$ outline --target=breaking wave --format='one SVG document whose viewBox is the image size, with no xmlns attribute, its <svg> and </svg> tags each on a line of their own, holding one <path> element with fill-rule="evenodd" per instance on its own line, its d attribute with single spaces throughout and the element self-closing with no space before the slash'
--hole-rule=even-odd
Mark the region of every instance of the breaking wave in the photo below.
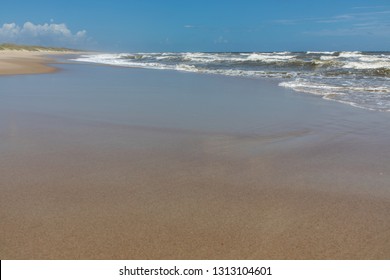
<svg viewBox="0 0 390 280">
<path fill-rule="evenodd" d="M 181 71 L 232 76 L 280 79 L 279 85 L 297 91 L 319 95 L 323 97 L 366 109 L 384 111 L 390 111 L 390 53 L 384 52 L 339 52 L 335 51 L 329 52 L 309 51 L 307 52 L 275 52 L 269 53 L 265 52 L 243 53 L 203 53 L 199 52 L 171 53 L 131 53 L 109 54 L 91 54 L 83 55 L 73 60 L 81 62 L 95 63 L 126 67 Z"/>
</svg>

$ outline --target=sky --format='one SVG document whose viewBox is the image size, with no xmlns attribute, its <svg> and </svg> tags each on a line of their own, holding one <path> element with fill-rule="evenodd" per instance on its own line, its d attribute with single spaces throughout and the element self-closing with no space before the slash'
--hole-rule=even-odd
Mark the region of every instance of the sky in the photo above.
<svg viewBox="0 0 390 280">
<path fill-rule="evenodd" d="M 8 42 L 12 43 L 67 47 L 93 50 L 117 52 L 166 52 L 189 51 L 193 52 L 246 51 L 252 52 L 271 51 L 332 51 L 337 50 L 390 51 L 390 0 L 384 0 L 263 0 L 113 0 L 68 0 L 64 1 L 30 0 L 0 0 L 0 43 Z"/>
</svg>

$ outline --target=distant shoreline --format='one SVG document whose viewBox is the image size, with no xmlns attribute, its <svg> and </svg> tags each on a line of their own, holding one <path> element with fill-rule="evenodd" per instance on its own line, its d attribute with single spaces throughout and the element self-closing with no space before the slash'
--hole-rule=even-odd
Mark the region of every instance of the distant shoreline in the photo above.
<svg viewBox="0 0 390 280">
<path fill-rule="evenodd" d="M 12 75 L 35 74 L 53 73 L 57 71 L 57 68 L 47 65 L 55 61 L 53 59 L 46 57 L 49 55 L 59 55 L 80 53 L 80 51 L 62 48 L 51 48 L 35 46 L 23 46 L 8 44 L 2 44 L 0 47 L 0 75 Z"/>
</svg>

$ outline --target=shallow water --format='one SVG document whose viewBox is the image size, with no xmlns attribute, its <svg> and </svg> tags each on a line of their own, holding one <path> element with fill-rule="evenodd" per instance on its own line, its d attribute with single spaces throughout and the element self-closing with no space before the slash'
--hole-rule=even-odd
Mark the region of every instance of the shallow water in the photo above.
<svg viewBox="0 0 390 280">
<path fill-rule="evenodd" d="M 390 111 L 390 54 L 386 52 L 276 52 L 272 53 L 133 53 L 111 54 L 88 54 L 75 59 L 75 61 L 112 65 L 116 66 L 179 71 L 259 78 L 275 79 L 279 81 L 279 85 L 293 89 L 297 91 L 309 93 L 350 105 L 371 110 L 384 111 Z"/>
</svg>

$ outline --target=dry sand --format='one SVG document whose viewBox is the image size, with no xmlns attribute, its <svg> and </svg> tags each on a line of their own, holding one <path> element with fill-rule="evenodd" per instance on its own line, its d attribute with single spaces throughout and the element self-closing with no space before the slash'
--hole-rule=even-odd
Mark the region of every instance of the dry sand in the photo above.
<svg viewBox="0 0 390 280">
<path fill-rule="evenodd" d="M 56 71 L 56 68 L 48 65 L 46 65 L 55 61 L 47 57 L 49 55 L 62 54 L 66 54 L 70 52 L 43 51 L 38 51 L 16 50 L 0 50 L 0 75 L 7 75 L 30 74 L 35 74 L 52 73 Z"/>
</svg>

